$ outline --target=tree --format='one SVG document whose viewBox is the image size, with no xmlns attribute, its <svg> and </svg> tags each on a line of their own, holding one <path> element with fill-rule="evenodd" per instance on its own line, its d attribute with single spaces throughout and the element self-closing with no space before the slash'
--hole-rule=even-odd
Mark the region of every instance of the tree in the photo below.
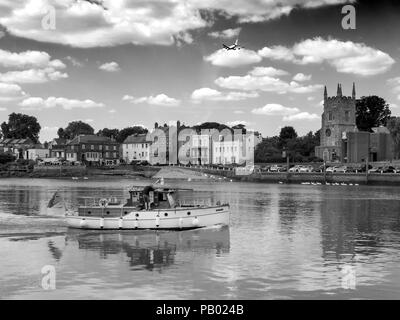
<svg viewBox="0 0 400 320">
<path fill-rule="evenodd" d="M 207 130 L 215 129 L 219 131 L 220 132 L 225 129 L 231 129 L 230 127 L 224 124 L 221 124 L 217 122 L 206 122 L 199 125 L 193 126 L 193 129 L 197 131 L 197 132 L 201 132 L 202 129 L 205 130 L 209 129 Z"/>
<path fill-rule="evenodd" d="M 135 134 L 147 134 L 148 130 L 146 128 L 139 126 L 135 126 L 131 127 L 128 127 L 121 130 L 116 137 L 116 141 L 119 143 L 123 143 L 124 140 L 129 136 Z"/>
<path fill-rule="evenodd" d="M 0 164 L 3 164 L 15 161 L 15 156 L 11 154 L 7 153 L 0 153 Z"/>
<path fill-rule="evenodd" d="M 356 107 L 356 123 L 359 130 L 362 131 L 372 132 L 372 127 L 386 126 L 387 122 L 391 115 L 391 110 L 390 112 L 389 106 L 383 98 L 376 96 L 367 96 L 357 100 Z"/>
<path fill-rule="evenodd" d="M 394 143 L 396 157 L 397 159 L 400 158 L 400 117 L 391 117 L 387 122 L 387 127 L 390 132 L 391 135 Z"/>
<path fill-rule="evenodd" d="M 298 135 L 297 134 L 294 128 L 290 126 L 286 126 L 281 129 L 279 137 L 280 140 L 288 140 L 292 139 L 297 138 Z"/>
<path fill-rule="evenodd" d="M 59 138 L 68 139 L 72 139 L 77 136 L 83 134 L 90 135 L 94 134 L 94 129 L 88 124 L 84 122 L 80 121 L 71 121 L 65 129 L 61 128 L 59 128 L 57 133 L 59 137 Z"/>
<path fill-rule="evenodd" d="M 289 141 L 293 139 L 296 139 L 298 135 L 297 134 L 294 128 L 290 126 L 286 126 L 281 129 L 279 136 L 279 148 L 283 148 L 287 147 Z"/>
<path fill-rule="evenodd" d="M 13 113 L 9 115 L 8 122 L 2 122 L 1 127 L 2 133 L 5 139 L 6 138 L 23 139 L 30 138 L 34 143 L 38 143 L 39 139 L 39 135 L 41 128 L 40 124 L 38 122 L 36 117 L 31 116 L 19 113 Z"/>
<path fill-rule="evenodd" d="M 105 129 L 100 130 L 95 134 L 98 136 L 108 137 L 111 138 L 115 138 L 117 137 L 119 133 L 119 129 L 113 129 L 103 128 Z"/>
</svg>

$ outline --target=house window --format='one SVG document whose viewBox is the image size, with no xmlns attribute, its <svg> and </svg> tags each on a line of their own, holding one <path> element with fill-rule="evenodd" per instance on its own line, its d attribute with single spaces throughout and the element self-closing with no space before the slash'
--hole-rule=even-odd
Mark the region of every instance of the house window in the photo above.
<svg viewBox="0 0 400 320">
<path fill-rule="evenodd" d="M 91 150 L 94 150 L 94 145 L 91 145 Z"/>
<path fill-rule="evenodd" d="M 113 155 L 114 158 L 118 157 L 117 156 L 116 152 L 114 152 Z"/>
<path fill-rule="evenodd" d="M 102 150 L 102 147 L 104 146 L 100 145 L 99 146 L 99 150 Z"/>
<path fill-rule="evenodd" d="M 85 144 L 82 144 L 82 149 L 85 149 Z"/>
<path fill-rule="evenodd" d="M 106 150 L 108 150 L 108 146 L 106 144 L 105 149 Z"/>
<path fill-rule="evenodd" d="M 72 145 L 71 148 L 71 150 L 74 150 L 74 145 Z"/>
<path fill-rule="evenodd" d="M 106 157 L 109 157 L 109 152 L 106 152 Z"/>
<path fill-rule="evenodd" d="M 116 150 L 116 146 L 115 147 L 114 145 L 113 150 Z"/>
</svg>

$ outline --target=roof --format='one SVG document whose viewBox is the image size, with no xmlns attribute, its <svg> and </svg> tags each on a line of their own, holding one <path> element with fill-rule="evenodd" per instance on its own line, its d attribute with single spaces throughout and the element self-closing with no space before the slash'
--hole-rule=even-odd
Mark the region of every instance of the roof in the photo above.
<svg viewBox="0 0 400 320">
<path fill-rule="evenodd" d="M 93 135 L 80 135 L 78 136 L 77 136 L 66 144 L 68 145 L 72 145 L 76 144 L 85 143 L 89 144 L 90 143 L 108 143 L 119 144 L 115 141 L 111 140 L 111 138 L 101 136 Z"/>
<path fill-rule="evenodd" d="M 9 138 L 5 138 L 7 139 L 3 139 L 0 143 L 9 145 L 10 144 L 34 144 L 32 140 L 29 138 L 15 139 Z"/>
<path fill-rule="evenodd" d="M 123 143 L 126 144 L 136 144 L 145 143 L 149 143 L 152 141 L 147 139 L 147 134 L 133 134 L 135 135 L 131 135 L 126 138 Z"/>
<path fill-rule="evenodd" d="M 65 145 L 67 141 L 66 139 L 62 138 L 54 138 L 53 141 L 54 143 L 55 141 L 56 145 Z"/>
</svg>

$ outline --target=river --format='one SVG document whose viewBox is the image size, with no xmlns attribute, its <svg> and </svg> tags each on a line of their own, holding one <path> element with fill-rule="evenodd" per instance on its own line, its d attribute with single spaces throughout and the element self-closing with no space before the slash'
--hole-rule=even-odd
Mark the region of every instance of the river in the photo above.
<svg viewBox="0 0 400 320">
<path fill-rule="evenodd" d="M 170 182 L 177 187 L 193 188 L 193 192 L 181 192 L 184 201 L 229 202 L 231 207 L 231 227 L 178 232 L 134 231 L 121 232 L 72 230 L 65 227 L 62 214 L 47 209 L 47 204 L 53 193 L 58 189 L 70 207 L 82 204 L 90 197 L 114 196 L 124 198 L 130 185 L 145 185 L 148 181 L 140 180 L 92 178 L 88 180 L 50 179 L 0 179 L 0 299 L 316 299 L 399 299 L 400 292 L 400 187 L 284 185 L 218 181 Z M 50 266 L 54 272 L 54 287 L 44 287 L 42 269 Z"/>
</svg>

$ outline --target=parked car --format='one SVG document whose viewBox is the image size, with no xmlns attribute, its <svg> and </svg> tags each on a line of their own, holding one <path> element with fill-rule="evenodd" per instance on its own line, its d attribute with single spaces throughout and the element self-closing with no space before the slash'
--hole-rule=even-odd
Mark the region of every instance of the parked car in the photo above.
<svg viewBox="0 0 400 320">
<path fill-rule="evenodd" d="M 331 173 L 336 172 L 333 170 L 336 170 L 334 169 L 338 167 L 331 166 L 329 167 L 327 167 L 326 170 L 327 173 Z"/>
<path fill-rule="evenodd" d="M 382 169 L 381 167 L 374 167 L 370 169 L 369 168 L 368 173 L 379 173 L 383 170 Z"/>
<path fill-rule="evenodd" d="M 270 172 L 286 172 L 287 170 L 288 169 L 284 166 L 281 166 L 275 165 L 270 168 Z"/>
<path fill-rule="evenodd" d="M 314 170 L 313 166 L 309 165 L 307 166 L 301 166 L 299 172 L 303 173 L 307 173 L 315 171 Z"/>
<path fill-rule="evenodd" d="M 340 166 L 338 167 L 334 167 L 334 171 L 333 172 L 341 173 L 345 173 L 354 172 L 351 170 L 353 169 L 347 166 Z"/>
<path fill-rule="evenodd" d="M 382 167 L 381 172 L 382 173 L 396 173 L 398 172 L 395 167 L 391 166 L 385 166 L 387 167 Z"/>
<path fill-rule="evenodd" d="M 300 169 L 303 167 L 299 165 L 297 165 L 293 166 L 293 167 L 289 169 L 289 172 L 293 173 L 298 172 L 300 172 Z"/>
</svg>

